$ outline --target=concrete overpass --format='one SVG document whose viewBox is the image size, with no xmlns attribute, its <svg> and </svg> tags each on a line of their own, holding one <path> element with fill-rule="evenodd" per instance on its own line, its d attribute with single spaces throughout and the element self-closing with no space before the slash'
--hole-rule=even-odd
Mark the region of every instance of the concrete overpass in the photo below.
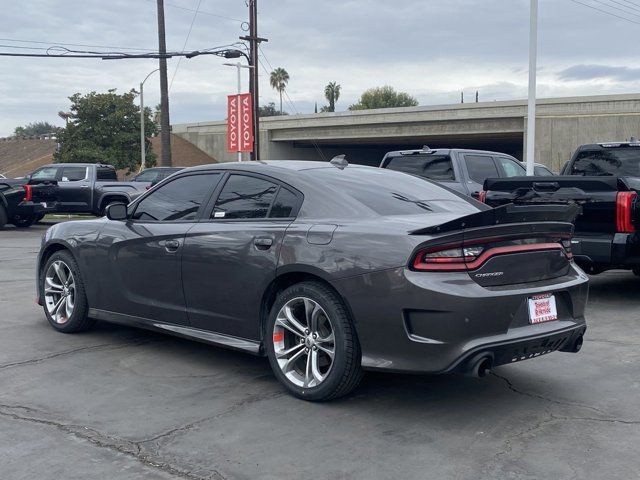
<svg viewBox="0 0 640 480">
<path fill-rule="evenodd" d="M 356 111 L 261 118 L 261 154 L 263 159 L 297 159 L 320 160 L 344 153 L 350 162 L 377 165 L 386 151 L 419 147 L 426 144 L 432 147 L 449 147 L 486 149 L 508 153 L 522 160 L 527 131 L 526 118 L 526 100 L 516 101 L 503 101 Z M 538 101 L 536 124 L 536 161 L 548 165 L 557 171 L 569 158 L 578 145 L 586 143 L 621 140 L 640 135 L 640 94 L 542 99 Z M 226 152 L 226 121 L 213 121 L 173 125 L 173 133 L 186 139 L 220 161 L 234 161 L 238 156 Z"/>
</svg>

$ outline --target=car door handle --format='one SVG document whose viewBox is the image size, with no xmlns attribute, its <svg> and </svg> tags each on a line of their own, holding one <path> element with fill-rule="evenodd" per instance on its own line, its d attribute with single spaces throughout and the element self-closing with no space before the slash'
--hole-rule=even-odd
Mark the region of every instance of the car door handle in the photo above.
<svg viewBox="0 0 640 480">
<path fill-rule="evenodd" d="M 266 250 L 270 248 L 273 244 L 273 240 L 271 238 L 265 237 L 259 237 L 254 239 L 254 244 L 258 250 Z"/>
<path fill-rule="evenodd" d="M 177 251 L 181 243 L 177 240 L 168 240 L 164 242 L 165 251 L 169 252 L 173 252 Z"/>
</svg>

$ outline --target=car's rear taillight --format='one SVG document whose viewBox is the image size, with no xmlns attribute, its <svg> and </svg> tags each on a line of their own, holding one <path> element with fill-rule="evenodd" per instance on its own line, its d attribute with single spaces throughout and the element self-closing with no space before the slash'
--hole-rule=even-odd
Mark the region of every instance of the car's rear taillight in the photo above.
<svg viewBox="0 0 640 480">
<path fill-rule="evenodd" d="M 24 201 L 27 202 L 32 200 L 33 196 L 33 190 L 31 185 L 23 185 L 23 188 L 25 191 Z"/>
<path fill-rule="evenodd" d="M 479 269 L 490 258 L 500 255 L 539 251 L 546 251 L 561 250 L 568 260 L 572 258 L 570 240 L 547 240 L 531 243 L 529 239 L 513 240 L 507 245 L 497 245 L 493 242 L 499 239 L 493 238 L 491 244 L 477 244 L 465 246 L 457 245 L 449 245 L 426 248 L 418 251 L 411 264 L 412 268 L 419 271 L 462 271 Z"/>
<path fill-rule="evenodd" d="M 486 196 L 487 192 L 484 190 L 483 190 L 479 192 L 478 197 L 478 201 L 483 202 L 481 203 L 486 203 Z"/>
<path fill-rule="evenodd" d="M 417 270 L 428 271 L 463 271 L 467 269 L 467 263 L 472 262 L 482 253 L 483 247 L 478 246 L 462 248 L 462 246 L 452 246 L 447 246 L 428 248 L 417 253 L 414 259 L 413 268 Z"/>
<path fill-rule="evenodd" d="M 618 233 L 632 233 L 635 231 L 635 227 L 633 223 L 633 209 L 637 194 L 634 192 L 618 192 L 617 196 L 616 211 L 616 228 Z"/>
</svg>

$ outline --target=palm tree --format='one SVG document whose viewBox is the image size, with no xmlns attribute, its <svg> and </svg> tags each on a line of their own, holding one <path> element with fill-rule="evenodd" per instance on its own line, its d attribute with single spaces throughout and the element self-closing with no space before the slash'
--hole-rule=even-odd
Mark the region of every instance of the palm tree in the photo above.
<svg viewBox="0 0 640 480">
<path fill-rule="evenodd" d="M 271 72 L 270 77 L 270 84 L 272 88 L 279 92 L 280 98 L 280 115 L 284 114 L 283 113 L 282 102 L 282 94 L 286 87 L 289 80 L 289 74 L 283 67 L 279 67 Z"/>
<path fill-rule="evenodd" d="M 330 112 L 335 112 L 335 105 L 338 100 L 340 95 L 341 85 L 334 82 L 330 82 L 325 88 L 324 92 L 325 96 L 329 103 L 328 110 Z"/>
</svg>

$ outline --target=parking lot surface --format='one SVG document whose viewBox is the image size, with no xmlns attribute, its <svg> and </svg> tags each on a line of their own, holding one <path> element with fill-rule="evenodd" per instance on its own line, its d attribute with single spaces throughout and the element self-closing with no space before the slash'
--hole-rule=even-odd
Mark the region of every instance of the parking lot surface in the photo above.
<svg viewBox="0 0 640 480">
<path fill-rule="evenodd" d="M 142 330 L 99 323 L 91 333 L 62 335 L 49 327 L 41 308 L 35 305 L 34 268 L 44 224 L 25 230 L 8 228 L 0 233 L 0 477 L 4 479 L 173 479 L 277 479 L 300 478 L 335 479 L 623 479 L 640 478 L 640 278 L 625 272 L 608 273 L 592 278 L 585 345 L 579 354 L 559 353 L 499 368 L 487 378 L 476 379 L 459 376 L 415 376 L 368 373 L 360 387 L 349 397 L 329 403 L 313 404 L 290 397 L 272 376 L 267 360 Z"/>
</svg>

